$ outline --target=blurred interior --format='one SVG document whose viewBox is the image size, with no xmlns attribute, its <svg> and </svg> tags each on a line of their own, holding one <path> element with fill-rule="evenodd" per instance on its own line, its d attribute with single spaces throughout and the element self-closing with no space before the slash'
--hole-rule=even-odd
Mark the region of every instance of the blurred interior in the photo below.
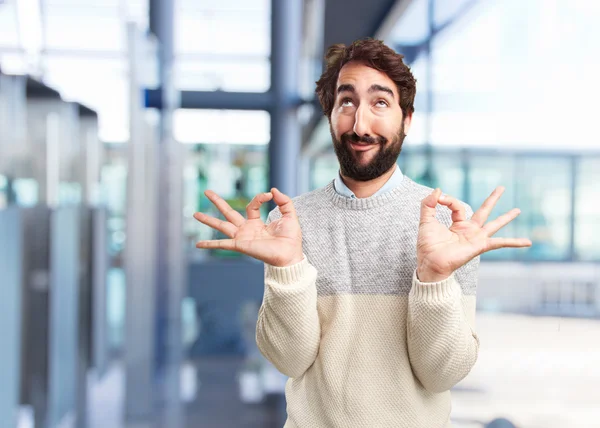
<svg viewBox="0 0 600 428">
<path fill-rule="evenodd" d="M 349 43 L 361 37 L 377 37 L 404 55 L 418 82 L 413 124 L 398 161 L 404 175 L 458 197 L 476 209 L 498 184 L 507 187 L 492 217 L 518 206 L 523 214 L 496 235 L 532 238 L 532 248 L 499 250 L 482 256 L 476 329 L 482 341 L 479 359 L 471 374 L 453 389 L 452 423 L 455 427 L 588 428 L 600 424 L 600 397 L 594 388 L 600 381 L 600 141 L 595 127 L 600 91 L 598 50 L 600 3 L 584 0 L 101 0 L 0 0 L 0 350 L 0 426 L 9 428 L 122 427 L 282 427 L 285 420 L 284 377 L 262 357 L 255 346 L 255 323 L 263 292 L 263 263 L 236 253 L 195 249 L 197 240 L 222 238 L 192 217 L 195 211 L 219 215 L 202 192 L 213 189 L 241 213 L 253 196 L 275 186 L 292 197 L 325 185 L 339 172 L 327 122 L 314 95 L 325 49 L 333 43 Z"/>
</svg>

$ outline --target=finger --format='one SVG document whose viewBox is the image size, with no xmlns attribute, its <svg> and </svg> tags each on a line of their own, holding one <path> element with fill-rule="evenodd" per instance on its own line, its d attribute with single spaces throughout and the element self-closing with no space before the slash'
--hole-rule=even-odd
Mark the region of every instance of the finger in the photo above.
<svg viewBox="0 0 600 428">
<path fill-rule="evenodd" d="M 422 200 L 421 205 L 421 211 L 420 224 L 427 223 L 435 221 L 436 208 L 439 198 L 442 193 L 440 188 L 436 188 L 432 193 Z"/>
<path fill-rule="evenodd" d="M 498 186 L 484 202 L 480 208 L 475 212 L 471 218 L 471 220 L 475 222 L 481 226 L 483 226 L 487 220 L 491 212 L 499 199 L 504 192 L 505 188 L 502 186 Z"/>
<path fill-rule="evenodd" d="M 215 191 L 207 190 L 204 193 L 209 199 L 219 210 L 225 217 L 228 221 L 234 225 L 239 227 L 246 221 L 244 217 L 238 212 L 233 209 L 228 203 L 214 192 Z"/>
<path fill-rule="evenodd" d="M 276 188 L 272 188 L 271 191 L 273 195 L 274 201 L 278 206 L 283 216 L 297 217 L 296 211 L 291 198 L 281 192 Z"/>
<path fill-rule="evenodd" d="M 232 239 L 225 239 L 221 240 L 206 240 L 197 242 L 196 247 L 202 249 L 220 249 L 236 251 L 237 247 L 236 241 Z"/>
<path fill-rule="evenodd" d="M 216 218 L 212 217 L 200 212 L 194 213 L 194 218 L 200 222 L 208 226 L 221 232 L 227 236 L 233 239 L 238 228 L 232 224 Z"/>
<path fill-rule="evenodd" d="M 503 227 L 505 226 L 517 217 L 521 212 L 518 208 L 515 208 L 491 221 L 484 226 L 483 225 L 483 229 L 487 232 L 488 236 L 492 236 L 496 233 Z"/>
<path fill-rule="evenodd" d="M 466 210 L 464 205 L 457 199 L 448 195 L 441 195 L 438 201 L 439 204 L 446 206 L 452 211 L 452 222 L 466 221 Z"/>
<path fill-rule="evenodd" d="M 260 214 L 260 208 L 262 204 L 272 199 L 273 196 L 271 192 L 266 193 L 261 193 L 257 194 L 247 206 L 246 211 L 248 220 L 256 219 L 260 219 L 261 215 Z"/>
<path fill-rule="evenodd" d="M 487 247 L 486 251 L 494 250 L 502 248 L 518 248 L 529 247 L 533 244 L 529 239 L 521 238 L 490 238 Z"/>
</svg>

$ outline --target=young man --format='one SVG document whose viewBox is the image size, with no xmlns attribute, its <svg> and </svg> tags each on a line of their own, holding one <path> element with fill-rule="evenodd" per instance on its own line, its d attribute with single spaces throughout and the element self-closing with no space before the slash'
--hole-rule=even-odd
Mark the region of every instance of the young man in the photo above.
<svg viewBox="0 0 600 428">
<path fill-rule="evenodd" d="M 265 289 L 256 330 L 257 345 L 265 357 L 289 378 L 286 388 L 288 418 L 284 428 L 361 427 L 441 428 L 450 426 L 451 399 L 449 390 L 469 373 L 478 357 L 479 339 L 474 328 L 479 254 L 498 248 L 530 246 L 530 240 L 492 238 L 494 234 L 520 214 L 517 208 L 485 224 L 503 189 L 499 186 L 476 213 L 456 199 L 420 185 L 403 175 L 396 163 L 412 120 L 415 80 L 402 58 L 380 41 L 369 39 L 331 47 L 326 55 L 327 67 L 317 84 L 317 93 L 330 124 L 333 143 L 340 165 L 339 176 L 324 187 L 292 199 L 273 188 L 271 192 L 257 195 L 248 206 L 246 220 L 213 192 L 205 193 L 224 215 L 226 223 L 197 212 L 196 219 L 230 236 L 228 240 L 198 242 L 198 248 L 222 248 L 241 252 L 265 262 Z M 260 219 L 259 206 L 273 198 L 278 207 L 269 213 L 266 225 Z"/>
</svg>

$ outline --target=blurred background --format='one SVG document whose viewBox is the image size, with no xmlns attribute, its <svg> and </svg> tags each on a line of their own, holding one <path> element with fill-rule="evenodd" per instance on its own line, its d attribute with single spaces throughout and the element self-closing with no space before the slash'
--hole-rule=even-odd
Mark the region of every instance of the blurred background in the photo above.
<svg viewBox="0 0 600 428">
<path fill-rule="evenodd" d="M 600 427 L 600 213 L 600 143 L 596 126 L 600 93 L 600 3 L 590 0 L 100 0 L 2 0 L 0 4 L 0 347 L 0 427 L 30 428 L 81 427 L 282 427 L 285 419 L 284 378 L 258 353 L 254 338 L 257 313 L 263 294 L 263 264 L 238 254 L 194 249 L 196 240 L 221 238 L 191 217 L 196 211 L 219 215 L 202 193 L 212 188 L 242 213 L 253 195 L 276 186 L 292 197 L 327 184 L 339 171 L 327 124 L 313 95 L 326 47 L 371 35 L 404 54 L 418 81 L 414 122 L 398 162 L 403 172 L 414 180 L 458 197 L 477 208 L 497 184 L 507 186 L 493 217 L 518 206 L 523 213 L 498 235 L 532 238 L 530 249 L 496 251 L 482 256 L 476 329 L 482 339 L 479 359 L 471 374 L 453 389 L 452 422 L 457 427 Z"/>
</svg>

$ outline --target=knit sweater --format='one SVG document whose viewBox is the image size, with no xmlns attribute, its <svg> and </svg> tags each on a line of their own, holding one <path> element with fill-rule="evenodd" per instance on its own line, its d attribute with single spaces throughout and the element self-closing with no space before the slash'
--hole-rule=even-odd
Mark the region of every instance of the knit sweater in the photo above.
<svg viewBox="0 0 600 428">
<path fill-rule="evenodd" d="M 421 202 L 432 190 L 405 176 L 400 185 L 383 194 L 359 199 L 348 199 L 336 193 L 332 181 L 324 187 L 293 198 L 302 231 L 304 260 L 294 265 L 283 268 L 265 264 L 265 288 L 256 329 L 256 339 L 259 350 L 280 372 L 289 377 L 286 383 L 287 419 L 284 428 L 450 428 L 451 397 L 450 389 L 470 372 L 477 359 L 479 340 L 474 328 L 479 257 L 475 258 L 441 282 L 421 283 L 416 276 L 416 249 Z M 451 226 L 451 211 L 438 204 L 435 217 L 443 224 Z M 279 208 L 269 212 L 267 224 L 281 217 Z M 465 203 L 468 219 L 472 214 L 471 208 Z"/>
</svg>

